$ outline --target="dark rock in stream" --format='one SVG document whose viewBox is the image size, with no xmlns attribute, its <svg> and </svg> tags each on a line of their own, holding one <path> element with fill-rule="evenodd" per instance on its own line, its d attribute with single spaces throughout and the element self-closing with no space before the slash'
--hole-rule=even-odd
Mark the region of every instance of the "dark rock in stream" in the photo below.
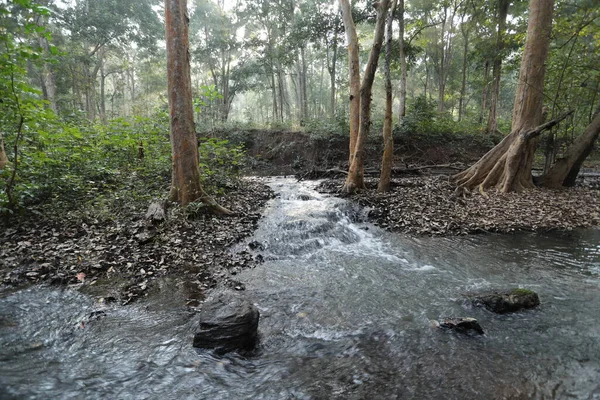
<svg viewBox="0 0 600 400">
<path fill-rule="evenodd" d="M 259 311 L 252 303 L 238 294 L 225 291 L 216 294 L 201 306 L 199 328 L 195 334 L 193 342 L 194 347 L 209 349 L 214 349 L 217 353 L 222 354 L 236 350 L 252 350 L 256 345 L 258 338 Z"/>
<path fill-rule="evenodd" d="M 500 314 L 519 311 L 523 309 L 530 309 L 539 305 L 540 301 L 536 292 L 524 289 L 514 289 L 507 292 L 495 292 L 470 296 L 473 304 L 477 306 L 484 307 L 490 311 Z"/>
<path fill-rule="evenodd" d="M 440 324 L 439 322 L 439 327 L 445 329 L 453 330 L 460 333 L 476 333 L 482 335 L 484 334 L 482 327 L 476 319 L 467 317 L 453 317 L 444 319 Z"/>
</svg>

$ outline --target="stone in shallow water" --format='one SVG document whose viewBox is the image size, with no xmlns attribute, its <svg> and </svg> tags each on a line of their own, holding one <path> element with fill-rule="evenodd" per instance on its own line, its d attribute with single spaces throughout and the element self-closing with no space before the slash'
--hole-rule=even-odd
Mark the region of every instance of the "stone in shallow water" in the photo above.
<svg viewBox="0 0 600 400">
<path fill-rule="evenodd" d="M 481 326 L 475 318 L 463 317 L 453 317 L 444 319 L 439 325 L 439 327 L 445 329 L 450 329 L 462 333 L 475 333 L 483 335 L 484 332 Z"/>
<path fill-rule="evenodd" d="M 529 309 L 538 306 L 540 302 L 538 295 L 532 291 L 524 289 L 515 289 L 505 292 L 495 292 L 475 295 L 470 298 L 474 305 L 484 307 L 490 311 L 501 314 L 506 313 L 519 311 L 523 309 Z"/>
<path fill-rule="evenodd" d="M 216 294 L 202 304 L 199 327 L 194 335 L 193 346 L 208 349 L 214 349 L 217 353 L 222 354 L 237 350 L 250 350 L 254 348 L 258 340 L 258 333 L 259 311 L 251 302 L 236 293 L 224 291 Z"/>
</svg>

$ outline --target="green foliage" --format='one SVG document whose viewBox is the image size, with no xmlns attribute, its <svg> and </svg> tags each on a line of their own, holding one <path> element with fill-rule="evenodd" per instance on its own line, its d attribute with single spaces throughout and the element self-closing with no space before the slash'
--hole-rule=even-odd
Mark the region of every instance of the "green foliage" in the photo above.
<svg viewBox="0 0 600 400">
<path fill-rule="evenodd" d="M 347 137 L 349 134 L 348 118 L 342 114 L 342 118 L 337 118 L 336 120 L 324 119 L 312 119 L 307 121 L 305 125 L 305 130 L 309 133 L 311 138 L 315 140 L 322 139 L 338 139 L 341 137 Z"/>
<path fill-rule="evenodd" d="M 215 138 L 202 139 L 199 146 L 199 152 L 200 164 L 199 162 L 200 174 L 203 184 L 210 192 L 221 191 L 225 188 L 231 186 L 240 175 L 245 161 L 245 154 L 242 145 L 231 145 L 228 140 L 224 140 Z"/>
<path fill-rule="evenodd" d="M 394 137 L 398 142 L 409 146 L 413 145 L 436 146 L 440 146 L 462 142 L 485 147 L 492 147 L 500 141 L 501 137 L 495 135 L 481 134 L 481 125 L 468 121 L 456 122 L 450 114 L 441 114 L 436 111 L 436 102 L 419 95 L 413 102 L 408 105 L 407 114 L 395 128 L 393 133 Z"/>
<path fill-rule="evenodd" d="M 22 145 L 34 138 L 40 125 L 53 116 L 45 110 L 40 91 L 31 86 L 27 78 L 27 65 L 39 65 L 44 62 L 42 49 L 31 43 L 37 43 L 36 39 L 43 37 L 50 38 L 45 28 L 37 23 L 38 18 L 49 13 L 48 9 L 28 0 L 13 0 L 0 5 L 0 131 L 3 135 L 7 148 L 11 149 L 8 166 L 0 172 L 0 214 L 13 212 L 17 204 L 21 202 L 21 196 L 29 196 L 34 187 L 21 181 L 20 166 L 30 155 L 23 151 Z"/>
<path fill-rule="evenodd" d="M 90 199 L 107 190 L 114 190 L 130 177 L 135 177 L 146 184 L 154 182 L 158 185 L 152 188 L 146 187 L 140 190 L 163 190 L 170 171 L 170 145 L 168 133 L 168 120 L 164 113 L 159 113 L 153 118 L 135 117 L 131 120 L 121 119 L 112 120 L 106 125 L 87 123 L 75 119 L 75 123 L 63 121 L 47 112 L 50 116 L 43 120 L 36 121 L 36 131 L 28 136 L 28 140 L 21 148 L 20 171 L 15 188 L 17 203 L 21 208 L 42 203 L 59 203 L 67 207 Z M 157 180 L 156 175 L 164 178 Z"/>
</svg>

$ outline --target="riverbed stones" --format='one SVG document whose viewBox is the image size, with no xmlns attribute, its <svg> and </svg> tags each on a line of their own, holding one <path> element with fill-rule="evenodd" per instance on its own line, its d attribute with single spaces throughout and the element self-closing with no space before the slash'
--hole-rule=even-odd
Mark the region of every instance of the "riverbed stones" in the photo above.
<svg viewBox="0 0 600 400">
<path fill-rule="evenodd" d="M 515 312 L 525 309 L 532 309 L 540 304 L 539 296 L 534 291 L 519 288 L 501 292 L 497 291 L 489 293 L 479 294 L 470 296 L 473 304 L 480 307 L 484 307 L 490 311 L 500 314 Z"/>
<path fill-rule="evenodd" d="M 194 337 L 193 346 L 206 349 L 213 349 L 220 354 L 238 350 L 246 351 L 254 348 L 258 340 L 258 333 L 259 311 L 251 302 L 237 293 L 223 291 L 215 294 L 202 304 L 202 308 L 199 314 L 200 318 L 199 325 Z"/>
<path fill-rule="evenodd" d="M 465 317 L 453 317 L 451 318 L 447 318 L 443 320 L 439 323 L 439 327 L 443 329 L 452 330 L 460 333 L 471 334 L 476 334 L 483 335 L 484 331 L 479 323 L 475 318 Z"/>
</svg>

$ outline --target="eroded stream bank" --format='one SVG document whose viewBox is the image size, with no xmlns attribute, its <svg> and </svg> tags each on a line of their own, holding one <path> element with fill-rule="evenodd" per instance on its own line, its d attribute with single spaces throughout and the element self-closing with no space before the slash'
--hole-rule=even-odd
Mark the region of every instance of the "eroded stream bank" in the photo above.
<svg viewBox="0 0 600 400">
<path fill-rule="evenodd" d="M 233 354 L 220 358 L 190 347 L 196 321 L 194 313 L 181 306 L 184 295 L 173 281 L 162 281 L 162 289 L 144 301 L 126 307 L 108 306 L 98 318 L 83 320 L 98 308 L 90 297 L 68 290 L 37 287 L 2 296 L 0 304 L 0 397 L 59 398 L 78 397 L 99 398 L 314 399 L 357 399 L 574 398 L 587 399 L 600 397 L 600 315 L 600 230 L 589 230 L 558 234 L 527 234 L 415 239 L 388 233 L 364 221 L 361 208 L 346 200 L 317 193 L 311 183 L 298 184 L 292 179 L 272 179 L 271 186 L 280 195 L 270 203 L 253 236 L 240 246 L 253 242 L 254 254 L 263 256 L 265 263 L 236 275 L 262 313 L 260 347 L 255 357 L 245 359 Z M 540 294 L 542 305 L 533 311 L 499 316 L 465 303 L 464 292 L 517 286 L 533 289 Z M 464 337 L 430 328 L 430 320 L 452 315 L 477 317 L 488 333 L 480 339 Z"/>
</svg>

